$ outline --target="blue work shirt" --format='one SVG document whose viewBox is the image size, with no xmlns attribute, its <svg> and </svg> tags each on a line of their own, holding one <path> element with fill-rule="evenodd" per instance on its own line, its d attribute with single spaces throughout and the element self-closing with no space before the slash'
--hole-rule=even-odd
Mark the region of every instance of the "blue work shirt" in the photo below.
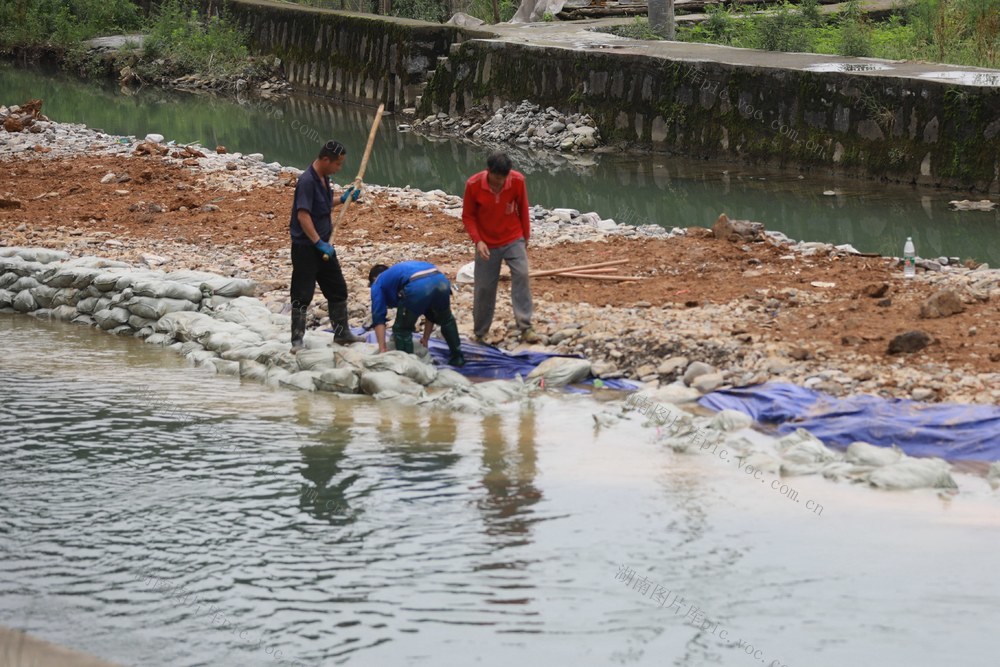
<svg viewBox="0 0 1000 667">
<path fill-rule="evenodd" d="M 329 242 L 332 231 L 331 213 L 333 208 L 333 195 L 328 178 L 320 177 L 311 165 L 299 176 L 296 187 L 290 222 L 290 231 L 292 243 L 297 244 L 314 245 L 302 229 L 297 217 L 298 211 L 304 209 L 309 212 L 316 230 L 322 240 Z"/>
<path fill-rule="evenodd" d="M 371 287 L 372 319 L 373 325 L 385 324 L 387 317 L 387 309 L 398 307 L 398 295 L 413 274 L 422 271 L 436 268 L 433 264 L 421 261 L 405 261 L 391 267 L 378 276 Z"/>
</svg>

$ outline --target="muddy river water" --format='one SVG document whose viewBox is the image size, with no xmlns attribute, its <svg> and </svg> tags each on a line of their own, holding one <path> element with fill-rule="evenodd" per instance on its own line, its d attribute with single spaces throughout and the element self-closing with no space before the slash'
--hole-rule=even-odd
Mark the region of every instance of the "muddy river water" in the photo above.
<svg viewBox="0 0 1000 667">
<path fill-rule="evenodd" d="M 337 665 L 655 665 L 748 667 L 755 664 L 796 667 L 994 665 L 1000 584 L 993 571 L 1000 540 L 1000 501 L 982 479 L 958 473 L 960 493 L 886 492 L 810 477 L 787 478 L 799 497 L 789 498 L 711 456 L 668 451 L 637 420 L 597 429 L 591 416 L 605 399 L 547 392 L 487 415 L 462 414 L 355 398 L 277 390 L 193 368 L 171 351 L 75 325 L 0 315 L 0 623 L 129 666 Z"/>
</svg>

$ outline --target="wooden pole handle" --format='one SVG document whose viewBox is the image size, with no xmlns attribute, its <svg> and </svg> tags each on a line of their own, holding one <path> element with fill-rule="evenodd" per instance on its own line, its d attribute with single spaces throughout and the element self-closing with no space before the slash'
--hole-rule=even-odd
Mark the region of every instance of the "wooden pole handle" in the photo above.
<svg viewBox="0 0 1000 667">
<path fill-rule="evenodd" d="M 377 110 L 370 132 L 357 177 L 352 183 L 353 187 L 360 188 L 373 146 L 375 138 L 384 110 L 384 104 L 380 104 Z M 352 201 L 352 197 L 348 197 L 343 206 L 339 217 L 337 221 L 337 227 L 341 224 Z M 333 231 L 331 231 L 331 240 L 333 236 Z"/>
</svg>

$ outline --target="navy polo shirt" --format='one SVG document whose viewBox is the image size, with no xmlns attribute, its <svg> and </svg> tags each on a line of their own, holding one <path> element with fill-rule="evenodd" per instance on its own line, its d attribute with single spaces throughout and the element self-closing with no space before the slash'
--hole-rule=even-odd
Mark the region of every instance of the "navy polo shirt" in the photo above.
<svg viewBox="0 0 1000 667">
<path fill-rule="evenodd" d="M 291 213 L 290 230 L 292 244 L 313 245 L 302 229 L 297 217 L 298 210 L 305 209 L 310 213 L 314 226 L 321 239 L 328 242 L 332 232 L 331 214 L 333 206 L 333 194 L 328 179 L 320 177 L 310 164 L 309 168 L 302 173 L 298 179 Z"/>
</svg>

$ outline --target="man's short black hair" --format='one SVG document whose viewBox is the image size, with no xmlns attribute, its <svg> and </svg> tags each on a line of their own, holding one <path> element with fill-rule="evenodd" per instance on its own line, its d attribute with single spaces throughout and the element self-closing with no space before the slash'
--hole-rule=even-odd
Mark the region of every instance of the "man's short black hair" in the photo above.
<svg viewBox="0 0 1000 667">
<path fill-rule="evenodd" d="M 389 268 L 387 265 L 381 264 L 375 264 L 370 270 L 368 278 L 369 286 L 371 287 L 379 276 Z"/>
<path fill-rule="evenodd" d="M 326 158 L 331 160 L 335 160 L 341 156 L 346 154 L 346 148 L 339 142 L 334 140 L 330 140 L 321 147 L 318 157 L 321 159 Z"/>
<path fill-rule="evenodd" d="M 507 176 L 510 172 L 512 168 L 512 162 L 509 157 L 505 152 L 493 152 L 487 159 L 487 168 L 489 172 L 502 176 Z"/>
</svg>

